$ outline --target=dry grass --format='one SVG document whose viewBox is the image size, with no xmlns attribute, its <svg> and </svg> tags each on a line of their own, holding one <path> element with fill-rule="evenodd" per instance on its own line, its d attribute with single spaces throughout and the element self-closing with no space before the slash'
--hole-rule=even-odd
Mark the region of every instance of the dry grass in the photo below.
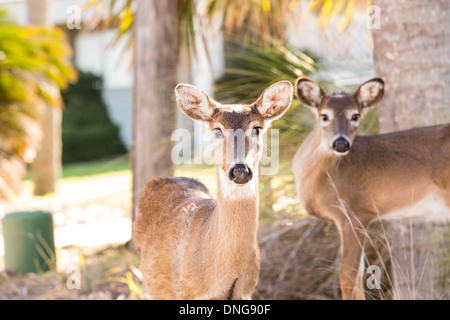
<svg viewBox="0 0 450 320">
<path fill-rule="evenodd" d="M 450 299 L 450 242 L 448 222 L 425 222 L 421 220 L 399 220 L 389 221 L 381 220 L 371 222 L 367 231 L 364 249 L 365 255 L 365 267 L 376 266 L 380 268 L 380 288 L 369 289 L 366 282 L 372 274 L 365 273 L 363 282 L 367 299 L 385 300 L 394 299 L 437 299 L 446 300 Z M 301 219 L 267 223 L 261 225 L 259 241 L 261 249 L 261 276 L 254 298 L 259 299 L 340 299 L 338 275 L 340 256 L 340 244 L 339 235 L 334 224 L 313 218 L 301 218 Z"/>
<path fill-rule="evenodd" d="M 72 247 L 59 250 L 59 256 L 70 256 L 72 263 L 65 269 L 58 272 L 52 271 L 41 274 L 30 273 L 19 276 L 6 271 L 0 272 L 0 299 L 29 300 L 52 300 L 56 299 L 75 300 L 117 300 L 144 299 L 145 295 L 141 286 L 140 272 L 137 268 L 139 261 L 137 254 L 125 246 L 108 247 L 96 252 L 88 253 L 81 248 Z"/>
<path fill-rule="evenodd" d="M 339 246 L 339 236 L 333 224 L 312 218 L 272 223 L 267 223 L 261 226 L 259 241 L 261 249 L 261 271 L 260 280 L 254 298 L 259 299 L 338 299 L 340 294 L 338 284 L 337 269 Z"/>
</svg>

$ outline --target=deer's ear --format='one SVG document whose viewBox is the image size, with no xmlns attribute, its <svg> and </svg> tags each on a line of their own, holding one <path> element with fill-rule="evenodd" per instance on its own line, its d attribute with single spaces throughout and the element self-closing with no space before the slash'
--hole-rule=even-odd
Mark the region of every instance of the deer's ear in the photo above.
<svg viewBox="0 0 450 320">
<path fill-rule="evenodd" d="M 293 90 L 292 84 L 288 81 L 280 81 L 268 87 L 261 95 L 257 101 L 256 105 L 258 111 L 265 121 L 271 121 L 276 119 L 282 116 L 287 110 L 291 104 L 292 100 Z"/>
<path fill-rule="evenodd" d="M 315 81 L 307 77 L 301 77 L 296 80 L 295 85 L 297 96 L 302 103 L 307 107 L 316 108 L 319 106 L 321 101 L 325 95 L 325 92 L 319 84 Z"/>
<path fill-rule="evenodd" d="M 175 92 L 177 103 L 181 110 L 189 117 L 194 120 L 209 121 L 214 113 L 215 105 L 214 101 L 210 99 L 208 95 L 201 90 L 192 85 L 186 84 L 178 84 L 176 88 L 175 87 Z"/>
<path fill-rule="evenodd" d="M 383 96 L 384 92 L 384 81 L 380 78 L 374 78 L 364 83 L 356 90 L 355 94 L 358 100 L 363 108 L 372 106 L 379 102 Z"/>
</svg>

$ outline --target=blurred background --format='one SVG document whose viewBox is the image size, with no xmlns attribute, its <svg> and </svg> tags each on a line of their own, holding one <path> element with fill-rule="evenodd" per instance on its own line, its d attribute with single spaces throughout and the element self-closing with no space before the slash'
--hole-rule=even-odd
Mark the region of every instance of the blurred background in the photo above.
<svg viewBox="0 0 450 320">
<path fill-rule="evenodd" d="M 215 195 L 216 179 L 214 166 L 190 161 L 175 165 L 172 160 L 172 132 L 179 127 L 192 132 L 190 141 L 183 141 L 194 155 L 201 153 L 209 138 L 205 128 L 184 116 L 175 105 L 173 90 L 178 82 L 192 83 L 222 103 L 250 103 L 268 86 L 278 80 L 290 80 L 305 75 L 317 80 L 327 91 L 350 91 L 372 77 L 381 76 L 386 83 L 384 101 L 367 114 L 361 127 L 361 135 L 450 122 L 450 51 L 448 22 L 450 3 L 444 0 L 425 3 L 421 1 L 301 0 L 153 0 L 0 0 L 0 219 L 12 212 L 41 210 L 53 213 L 55 253 L 50 272 L 19 275 L 4 268 L 4 239 L 0 231 L 0 299 L 142 299 L 146 297 L 138 268 L 139 260 L 130 241 L 136 198 L 145 183 L 154 176 L 184 175 L 199 178 Z M 277 175 L 261 176 L 261 200 L 260 209 L 262 261 L 261 278 L 254 299 L 339 299 L 336 273 L 339 256 L 339 239 L 333 225 L 307 217 L 296 201 L 290 161 L 304 138 L 314 127 L 314 115 L 295 98 L 292 107 L 284 117 L 272 125 L 280 131 L 279 166 Z M 432 280 L 415 282 L 415 273 L 404 275 L 411 298 L 449 298 L 450 278 L 448 235 L 448 224 L 439 223 L 442 236 L 430 240 L 425 227 L 419 245 L 439 257 L 431 272 L 421 272 Z M 401 264 L 393 260 L 388 228 L 373 227 L 375 239 L 367 250 L 374 264 L 383 265 L 383 288 L 367 293 L 370 298 L 393 299 Z"/>
</svg>

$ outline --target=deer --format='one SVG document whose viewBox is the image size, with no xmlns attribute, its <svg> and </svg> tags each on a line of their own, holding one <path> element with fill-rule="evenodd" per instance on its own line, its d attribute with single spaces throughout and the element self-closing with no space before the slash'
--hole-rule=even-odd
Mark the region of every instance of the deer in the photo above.
<svg viewBox="0 0 450 320">
<path fill-rule="evenodd" d="M 141 260 L 140 268 L 149 294 L 153 299 L 220 300 L 230 299 L 235 300 L 251 299 L 259 278 L 260 262 L 257 235 L 259 210 L 258 179 L 258 168 L 263 146 L 262 134 L 270 127 L 272 121 L 282 116 L 292 103 L 293 85 L 288 81 L 280 81 L 266 88 L 253 104 L 221 104 L 196 87 L 188 84 L 178 84 L 175 89 L 176 100 L 181 111 L 193 120 L 207 123 L 212 137 L 217 176 L 217 198 L 213 199 L 204 184 L 195 179 L 183 177 L 157 177 L 150 180 L 143 189 L 138 200 L 138 213 L 133 226 L 133 239 Z"/>
<path fill-rule="evenodd" d="M 450 208 L 450 124 L 444 124 L 376 135 L 357 135 L 360 120 L 369 108 L 377 104 L 382 98 L 384 91 L 384 81 L 378 77 L 362 83 L 355 92 L 347 92 L 327 94 L 317 82 L 307 77 L 299 77 L 295 83 L 296 95 L 302 104 L 310 108 L 316 116 L 316 123 L 314 128 L 304 140 L 293 158 L 292 166 L 297 196 L 301 206 L 311 215 L 334 222 L 338 230 L 341 241 L 341 258 L 339 270 L 339 277 L 342 299 L 365 299 L 363 283 L 364 255 L 363 245 L 368 224 L 374 219 L 394 210 L 408 208 L 426 197 L 436 195 Z"/>
</svg>

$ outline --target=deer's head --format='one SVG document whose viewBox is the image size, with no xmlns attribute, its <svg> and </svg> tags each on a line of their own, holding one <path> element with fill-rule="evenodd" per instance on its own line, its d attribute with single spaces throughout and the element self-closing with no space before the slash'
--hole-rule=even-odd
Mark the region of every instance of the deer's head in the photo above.
<svg viewBox="0 0 450 320">
<path fill-rule="evenodd" d="M 223 105 L 211 98 L 205 93 L 192 85 L 180 84 L 175 89 L 176 97 L 178 105 L 185 114 L 194 120 L 206 121 L 212 134 L 214 145 L 214 154 L 220 173 L 228 179 L 238 185 L 244 185 L 251 181 L 256 172 L 262 151 L 262 136 L 272 121 L 282 116 L 292 103 L 293 87 L 289 81 L 280 81 L 267 88 L 253 104 L 246 104 Z"/>
<path fill-rule="evenodd" d="M 370 80 L 364 83 L 353 93 L 339 93 L 327 94 L 318 83 L 311 79 L 306 77 L 301 77 L 296 80 L 295 86 L 298 98 L 304 105 L 311 108 L 317 117 L 317 124 L 322 132 L 327 141 L 327 147 L 339 156 L 346 155 L 349 151 L 359 126 L 359 122 L 361 117 L 368 108 L 374 105 L 381 100 L 384 90 L 384 83 L 382 79 L 376 78 Z"/>
</svg>

